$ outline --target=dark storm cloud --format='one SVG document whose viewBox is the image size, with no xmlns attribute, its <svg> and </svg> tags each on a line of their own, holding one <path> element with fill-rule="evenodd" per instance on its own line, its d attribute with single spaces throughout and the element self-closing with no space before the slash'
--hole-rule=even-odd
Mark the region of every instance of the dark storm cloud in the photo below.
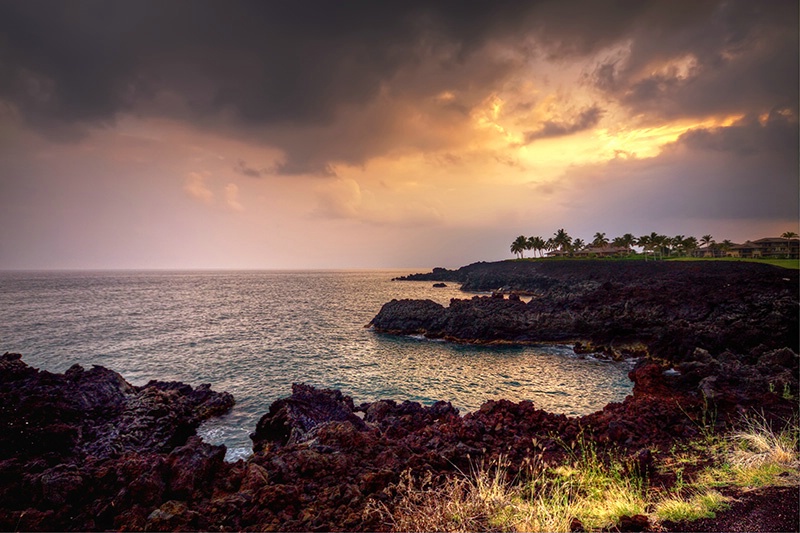
<svg viewBox="0 0 800 533">
<path fill-rule="evenodd" d="M 683 189 L 687 195 L 682 203 L 671 206 L 677 214 L 689 216 L 704 213 L 713 217 L 768 219 L 799 219 L 800 215 L 798 201 L 800 197 L 800 183 L 798 179 L 800 135 L 796 116 L 789 116 L 782 110 L 774 110 L 765 120 L 750 116 L 731 127 L 695 130 L 686 133 L 678 140 L 675 147 L 662 155 L 663 161 L 672 161 L 672 172 L 678 174 L 672 186 Z"/>
<path fill-rule="evenodd" d="M 251 177 L 260 178 L 262 175 L 262 171 L 248 166 L 246 162 L 240 159 L 234 168 L 234 171 L 240 174 Z"/>
<path fill-rule="evenodd" d="M 679 143 L 696 150 L 727 152 L 743 157 L 768 153 L 787 163 L 794 163 L 786 169 L 797 168 L 798 147 L 800 140 L 798 136 L 798 122 L 786 109 L 774 109 L 763 120 L 753 116 L 746 117 L 733 126 L 724 128 L 691 130 L 680 137 Z"/>
<path fill-rule="evenodd" d="M 592 216 L 621 212 L 627 218 L 656 220 L 671 219 L 775 220 L 797 219 L 800 184 L 797 177 L 799 136 L 797 120 L 775 111 L 763 122 L 756 117 L 748 117 L 730 127 L 693 130 L 684 134 L 656 157 L 642 160 L 619 158 L 602 165 L 573 170 L 567 175 L 579 190 L 592 189 L 591 202 L 583 207 Z"/>
<path fill-rule="evenodd" d="M 261 2 L 183 1 L 99 1 L 63 2 L 23 0 L 0 3 L 0 99 L 11 103 L 29 125 L 57 140 L 79 136 L 86 127 L 111 124 L 120 112 L 173 118 L 262 140 L 287 152 L 278 173 L 325 172 L 333 161 L 359 163 L 392 145 L 396 131 L 378 126 L 342 133 L 320 129 L 348 129 L 342 109 L 360 109 L 377 100 L 383 90 L 415 100 L 430 98 L 456 84 L 474 96 L 456 104 L 464 118 L 473 104 L 500 87 L 514 65 L 475 59 L 487 42 L 502 42 L 521 51 L 560 60 L 585 56 L 612 45 L 630 42 L 631 54 L 624 62 L 611 58 L 598 64 L 590 80 L 624 105 L 654 116 L 705 115 L 724 110 L 754 112 L 797 100 L 797 2 L 619 0 L 610 2 L 502 0 L 490 2 L 365 1 L 344 3 L 324 1 Z M 698 62 L 688 79 L 671 72 L 649 72 L 650 65 L 691 53 Z M 546 124 L 542 135 L 557 134 L 568 125 Z M 371 118 L 379 123 L 387 117 L 376 112 Z"/>
<path fill-rule="evenodd" d="M 597 65 L 591 76 L 593 83 L 636 113 L 642 113 L 653 120 L 687 117 L 702 117 L 721 113 L 764 112 L 776 106 L 789 106 L 797 111 L 798 77 L 798 3 L 793 1 L 777 0 L 773 2 L 730 1 L 717 3 L 699 2 L 698 6 L 707 7 L 677 27 L 643 24 L 631 32 L 630 56 L 626 58 L 611 57 Z M 684 6 L 676 4 L 676 11 L 681 12 Z"/>
<path fill-rule="evenodd" d="M 592 106 L 579 113 L 577 117 L 571 122 L 550 121 L 545 121 L 540 129 L 530 132 L 525 132 L 525 140 L 527 144 L 537 139 L 554 138 L 580 132 L 593 127 L 598 123 L 603 114 L 603 110 L 596 106 Z"/>
<path fill-rule="evenodd" d="M 476 3 L 376 2 L 309 2 L 109 1 L 53 2 L 28 1 L 0 3 L 0 32 L 4 45 L 2 94 L 19 105 L 29 118 L 71 121 L 112 119 L 115 113 L 154 96 L 160 90 L 174 90 L 186 96 L 188 112 L 196 118 L 228 108 L 242 121 L 255 123 L 290 122 L 323 122 L 330 119 L 337 104 L 370 100 L 381 85 L 400 65 L 419 60 L 424 50 L 441 42 L 454 43 L 464 55 L 487 38 L 493 25 L 512 26 L 517 2 Z"/>
</svg>

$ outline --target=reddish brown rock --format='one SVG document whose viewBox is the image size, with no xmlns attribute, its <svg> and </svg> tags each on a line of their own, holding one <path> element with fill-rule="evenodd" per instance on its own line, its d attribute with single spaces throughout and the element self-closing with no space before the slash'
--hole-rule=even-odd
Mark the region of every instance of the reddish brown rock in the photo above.
<svg viewBox="0 0 800 533">
<path fill-rule="evenodd" d="M 190 499 L 211 494 L 215 469 L 222 461 L 224 448 L 205 445 L 196 438 L 186 443 L 202 420 L 233 406 L 233 399 L 228 393 L 216 393 L 207 385 L 194 388 L 184 384 L 152 382 L 142 387 L 134 387 L 113 371 L 98 366 L 87 371 L 76 365 L 63 374 L 53 374 L 28 367 L 17 354 L 5 354 L 0 359 L 0 423 L 8 430 L 0 433 L 0 493 L 2 497 L 0 525 L 3 529 L 55 530 L 140 529 L 145 528 L 149 514 L 173 493 Z"/>
</svg>

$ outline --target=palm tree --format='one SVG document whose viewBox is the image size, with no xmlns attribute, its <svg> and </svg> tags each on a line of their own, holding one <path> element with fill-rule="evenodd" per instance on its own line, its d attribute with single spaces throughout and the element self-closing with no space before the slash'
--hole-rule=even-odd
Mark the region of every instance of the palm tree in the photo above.
<svg viewBox="0 0 800 533">
<path fill-rule="evenodd" d="M 650 237 L 651 245 L 655 254 L 657 259 L 659 253 L 662 259 L 665 253 L 668 249 L 670 238 L 665 235 L 660 235 L 654 232 L 651 232 Z"/>
<path fill-rule="evenodd" d="M 637 245 L 637 238 L 628 232 L 627 234 L 620 236 L 614 238 L 611 242 L 613 246 L 627 249 L 629 255 L 633 253 L 632 246 Z"/>
<path fill-rule="evenodd" d="M 585 243 L 582 239 L 578 238 L 577 238 L 573 241 L 572 246 L 572 248 L 573 252 L 578 251 L 579 251 L 585 247 Z"/>
<path fill-rule="evenodd" d="M 540 236 L 536 236 L 532 238 L 534 242 L 534 247 L 539 253 L 540 257 L 543 257 L 543 250 L 544 250 L 546 246 L 546 242 L 544 238 Z"/>
<path fill-rule="evenodd" d="M 550 238 L 545 241 L 544 245 L 544 249 L 548 251 L 549 251 L 553 250 L 557 248 L 557 245 L 555 243 L 553 238 Z"/>
<path fill-rule="evenodd" d="M 623 247 L 624 246 L 628 248 L 632 248 L 637 242 L 637 238 L 631 233 L 627 233 L 622 236 Z"/>
<path fill-rule="evenodd" d="M 531 242 L 529 238 L 526 238 L 525 241 L 524 249 L 527 250 L 532 250 L 533 247 Z"/>
<path fill-rule="evenodd" d="M 572 239 L 566 232 L 563 228 L 557 231 L 554 235 L 553 239 L 553 243 L 560 248 L 562 252 L 566 252 L 568 249 L 572 241 Z"/>
<path fill-rule="evenodd" d="M 535 244 L 534 237 L 528 237 L 526 240 L 526 244 L 525 248 L 528 250 L 533 250 L 533 254 L 535 258 Z"/>
<path fill-rule="evenodd" d="M 689 256 L 693 255 L 694 250 L 698 249 L 698 242 L 697 238 L 693 236 L 690 236 L 683 240 L 682 245 L 687 255 Z"/>
<path fill-rule="evenodd" d="M 702 236 L 700 240 L 700 245 L 706 247 L 710 253 L 713 258 L 714 255 L 713 246 L 715 242 L 710 234 Z"/>
<path fill-rule="evenodd" d="M 645 260 L 647 260 L 647 253 L 653 245 L 650 235 L 644 235 L 637 238 L 636 244 L 642 248 L 645 256 Z"/>
<path fill-rule="evenodd" d="M 544 257 L 544 252 L 547 248 L 548 244 L 547 245 L 547 240 L 540 236 L 536 236 L 537 242 L 537 249 L 539 250 L 540 256 L 540 257 Z"/>
<path fill-rule="evenodd" d="M 594 240 L 592 242 L 592 246 L 597 247 L 606 247 L 609 243 L 608 237 L 607 239 L 605 233 L 596 232 L 594 236 Z"/>
<path fill-rule="evenodd" d="M 527 240 L 524 235 L 520 235 L 513 241 L 510 247 L 510 251 L 516 255 L 517 254 L 522 258 L 524 258 L 524 251 L 527 245 Z"/>
<path fill-rule="evenodd" d="M 683 254 L 684 248 L 684 242 L 685 236 L 681 235 L 676 235 L 676 236 L 668 240 L 668 246 L 670 246 L 677 252 L 679 256 Z"/>
<path fill-rule="evenodd" d="M 719 248 L 724 255 L 733 245 L 733 242 L 728 239 L 724 239 L 719 245 Z"/>
<path fill-rule="evenodd" d="M 787 231 L 782 234 L 781 237 L 782 238 L 786 239 L 787 243 L 787 258 L 791 257 L 791 252 L 790 241 L 798 237 L 798 233 L 791 231 Z"/>
</svg>

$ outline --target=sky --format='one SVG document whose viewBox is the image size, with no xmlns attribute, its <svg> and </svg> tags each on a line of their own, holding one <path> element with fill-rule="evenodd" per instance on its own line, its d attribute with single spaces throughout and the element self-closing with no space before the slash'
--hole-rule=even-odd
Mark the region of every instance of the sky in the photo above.
<svg viewBox="0 0 800 533">
<path fill-rule="evenodd" d="M 798 230 L 798 5 L 796 0 L 613 0 L 379 1 L 70 1 L 8 0 L 0 3 L 0 269 L 316 269 L 457 266 L 514 257 L 508 248 L 517 235 L 550 237 L 560 228 L 589 242 L 597 231 L 612 238 L 624 233 L 706 236 L 739 242 Z"/>
</svg>

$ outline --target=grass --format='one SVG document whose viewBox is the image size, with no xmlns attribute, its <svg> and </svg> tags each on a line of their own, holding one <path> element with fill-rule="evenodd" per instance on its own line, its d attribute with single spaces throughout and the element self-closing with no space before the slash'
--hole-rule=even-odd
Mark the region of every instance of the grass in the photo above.
<svg viewBox="0 0 800 533">
<path fill-rule="evenodd" d="M 705 258 L 683 257 L 678 257 L 674 258 L 667 258 L 666 261 L 717 261 L 750 262 L 767 264 L 783 268 L 796 270 L 800 269 L 800 260 L 796 259 L 770 259 L 748 258 L 737 258 L 733 257 L 717 258 Z"/>
<path fill-rule="evenodd" d="M 505 470 L 498 465 L 493 471 L 488 468 L 473 476 L 458 476 L 449 478 L 442 482 L 435 481 L 429 472 L 420 479 L 415 479 L 409 471 L 404 472 L 397 486 L 397 490 L 401 498 L 391 511 L 381 503 L 369 511 L 376 512 L 389 522 L 395 531 L 483 531 L 494 529 L 491 522 L 505 515 L 506 509 L 514 499 L 511 489 L 501 477 L 505 475 Z"/>
<path fill-rule="evenodd" d="M 800 430 L 797 420 L 790 421 L 780 429 L 775 429 L 762 415 L 754 414 L 745 418 L 741 428 L 729 436 L 723 459 L 719 464 L 703 473 L 702 481 L 716 480 L 716 482 L 747 488 L 754 488 L 767 486 L 800 485 L 800 454 L 797 449 L 800 442 Z"/>
<path fill-rule="evenodd" d="M 772 259 L 750 258 L 723 257 L 717 258 L 676 257 L 665 257 L 654 260 L 659 261 L 679 261 L 684 262 L 689 261 L 722 262 L 749 262 L 767 264 L 788 269 L 800 270 L 800 260 L 796 259 Z M 651 258 L 647 259 L 641 254 L 632 254 L 628 256 L 618 257 L 605 257 L 601 258 L 589 257 L 560 257 L 532 258 L 528 257 L 521 259 L 511 259 L 508 261 L 545 261 L 549 262 L 558 261 L 584 261 L 588 259 L 594 260 L 613 261 L 655 261 Z"/>
<path fill-rule="evenodd" d="M 645 515 L 654 528 L 664 521 L 682 522 L 715 517 L 716 513 L 729 508 L 728 499 L 718 490 L 728 486 L 750 488 L 772 485 L 800 485 L 797 419 L 776 431 L 762 416 L 746 417 L 739 430 L 731 434 L 677 445 L 659 466 L 663 472 L 675 472 L 675 482 L 668 487 L 650 485 L 649 480 L 624 459 L 613 454 L 599 454 L 591 442 L 580 440 L 567 450 L 567 459 L 556 465 L 542 464 L 540 455 L 529 460 L 524 478 L 511 476 L 508 462 L 502 458 L 489 464 L 477 464 L 468 472 L 436 481 L 428 474 L 417 480 L 407 471 L 397 487 L 398 501 L 391 509 L 380 503 L 374 507 L 395 531 L 571 531 L 578 520 L 585 531 L 613 530 L 624 516 Z"/>
<path fill-rule="evenodd" d="M 716 517 L 716 512 L 730 508 L 727 499 L 719 492 L 712 489 L 694 494 L 688 498 L 682 497 L 666 497 L 655 504 L 654 513 L 660 521 L 671 521 L 675 522 L 692 521 L 700 519 Z"/>
</svg>

